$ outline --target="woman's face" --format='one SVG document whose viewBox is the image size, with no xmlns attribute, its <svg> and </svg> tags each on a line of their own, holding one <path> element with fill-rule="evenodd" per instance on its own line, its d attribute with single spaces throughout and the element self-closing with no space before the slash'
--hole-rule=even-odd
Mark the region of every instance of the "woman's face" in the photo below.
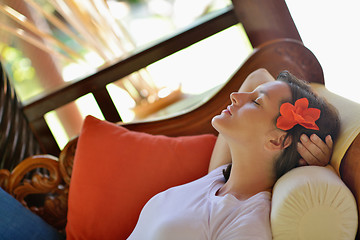
<svg viewBox="0 0 360 240">
<path fill-rule="evenodd" d="M 290 88 L 286 83 L 279 81 L 273 81 L 258 86 L 253 92 L 244 92 L 246 93 L 238 92 L 232 93 L 230 96 L 232 105 L 230 105 L 218 115 L 213 118 L 212 123 L 215 129 L 225 137 L 235 140 L 240 140 L 248 142 L 252 140 L 258 141 L 261 137 L 266 136 L 270 131 L 277 130 L 275 123 L 275 119 L 279 114 L 280 104 L 285 101 L 291 99 L 291 93 Z"/>
</svg>

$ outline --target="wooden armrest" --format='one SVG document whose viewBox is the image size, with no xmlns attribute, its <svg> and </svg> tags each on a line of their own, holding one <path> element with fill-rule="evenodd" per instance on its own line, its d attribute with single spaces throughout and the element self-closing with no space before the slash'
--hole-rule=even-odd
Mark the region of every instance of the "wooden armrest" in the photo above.
<svg viewBox="0 0 360 240">
<path fill-rule="evenodd" d="M 63 180 L 68 187 L 70 184 L 71 176 L 75 154 L 78 138 L 76 137 L 68 142 L 67 144 L 61 152 L 59 156 L 59 169 L 63 178 Z"/>
<path fill-rule="evenodd" d="M 69 142 L 61 153 L 59 159 L 50 155 L 37 155 L 27 158 L 16 166 L 12 172 L 5 169 L 0 169 L 0 186 L 14 197 L 26 207 L 36 214 L 43 218 L 45 221 L 59 230 L 64 230 L 66 223 L 68 193 L 74 156 L 77 142 L 77 138 Z"/>
<path fill-rule="evenodd" d="M 58 159 L 50 155 L 36 155 L 26 159 L 17 165 L 12 172 L 2 169 L 0 173 L 1 185 L 4 189 L 13 196 L 26 207 L 40 216 L 53 226 L 61 228 L 63 224 L 59 219 L 66 218 L 66 212 L 63 211 L 63 207 L 67 205 L 67 197 L 68 189 L 62 183 L 62 177 L 59 168 Z"/>
</svg>

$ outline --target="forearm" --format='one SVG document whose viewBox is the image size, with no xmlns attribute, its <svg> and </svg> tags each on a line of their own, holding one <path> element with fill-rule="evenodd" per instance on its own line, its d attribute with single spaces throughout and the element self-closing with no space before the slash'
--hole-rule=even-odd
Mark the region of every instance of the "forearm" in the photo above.
<svg viewBox="0 0 360 240">
<path fill-rule="evenodd" d="M 214 147 L 211 157 L 208 171 L 210 172 L 218 167 L 226 164 L 231 163 L 231 157 L 230 150 L 227 144 L 227 143 L 221 134 L 219 134 Z"/>
<path fill-rule="evenodd" d="M 239 92 L 251 92 L 253 91 L 260 85 L 268 82 L 275 81 L 275 80 L 272 76 L 266 69 L 262 68 L 256 70 L 250 74 L 248 76 L 240 87 Z"/>
</svg>

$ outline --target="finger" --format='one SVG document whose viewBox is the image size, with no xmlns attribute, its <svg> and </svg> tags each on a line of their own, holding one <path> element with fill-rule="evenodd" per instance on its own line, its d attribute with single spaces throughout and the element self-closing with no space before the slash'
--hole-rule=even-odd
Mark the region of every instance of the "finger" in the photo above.
<svg viewBox="0 0 360 240">
<path fill-rule="evenodd" d="M 319 137 L 315 134 L 312 134 L 310 137 L 311 142 L 314 144 L 313 149 L 315 149 L 315 145 L 317 147 L 327 156 L 330 154 L 332 147 L 332 141 L 329 141 L 329 138 L 328 140 L 331 145 L 331 147 L 330 147 Z M 311 148 L 310 152 L 312 150 Z"/>
<path fill-rule="evenodd" d="M 325 139 L 325 141 L 329 149 L 332 150 L 333 146 L 333 143 L 332 138 L 329 134 Z"/>
<path fill-rule="evenodd" d="M 302 158 L 299 160 L 299 166 L 307 166 L 308 165 L 306 161 Z"/>
<path fill-rule="evenodd" d="M 300 154 L 309 165 L 325 165 L 327 164 L 326 156 L 322 149 L 319 146 L 321 143 L 314 143 L 313 140 L 309 139 L 305 134 L 303 134 L 300 139 L 302 146 L 306 149 L 302 149 L 302 152 L 299 152 Z M 327 145 L 323 141 L 322 145 Z M 317 140 L 315 137 L 314 140 L 316 142 Z"/>
<path fill-rule="evenodd" d="M 315 157 L 317 157 L 320 162 L 320 165 L 324 166 L 329 163 L 331 156 L 332 152 L 333 142 L 331 136 L 329 135 L 325 138 L 325 142 L 319 137 L 315 134 L 312 134 L 310 138 L 311 142 L 315 144 L 323 153 L 323 155 L 315 155 Z M 314 149 L 312 149 L 308 151 L 312 151 Z"/>
<path fill-rule="evenodd" d="M 300 142 L 298 142 L 297 147 L 297 149 L 303 160 L 304 161 L 306 162 L 306 165 L 321 165 L 321 161 L 318 160 L 304 145 Z M 301 162 L 298 163 L 301 164 Z"/>
</svg>

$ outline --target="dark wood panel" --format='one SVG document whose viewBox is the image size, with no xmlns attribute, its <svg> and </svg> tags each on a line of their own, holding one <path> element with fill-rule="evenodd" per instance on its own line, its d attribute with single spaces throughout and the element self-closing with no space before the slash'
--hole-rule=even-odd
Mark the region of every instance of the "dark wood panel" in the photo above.
<svg viewBox="0 0 360 240">
<path fill-rule="evenodd" d="M 346 153 L 341 162 L 340 169 L 340 174 L 344 182 L 349 188 L 353 194 L 357 203 L 359 217 L 360 215 L 360 188 L 359 190 L 360 182 L 360 174 L 359 176 L 360 168 L 360 134 L 359 134 L 348 149 Z M 356 239 L 360 239 L 360 234 L 358 228 Z"/>
<path fill-rule="evenodd" d="M 239 20 L 243 25 L 253 47 L 256 47 L 265 42 L 280 38 L 292 38 L 301 41 L 301 38 L 299 34 L 289 11 L 284 0 L 232 0 L 236 14 Z"/>
</svg>

